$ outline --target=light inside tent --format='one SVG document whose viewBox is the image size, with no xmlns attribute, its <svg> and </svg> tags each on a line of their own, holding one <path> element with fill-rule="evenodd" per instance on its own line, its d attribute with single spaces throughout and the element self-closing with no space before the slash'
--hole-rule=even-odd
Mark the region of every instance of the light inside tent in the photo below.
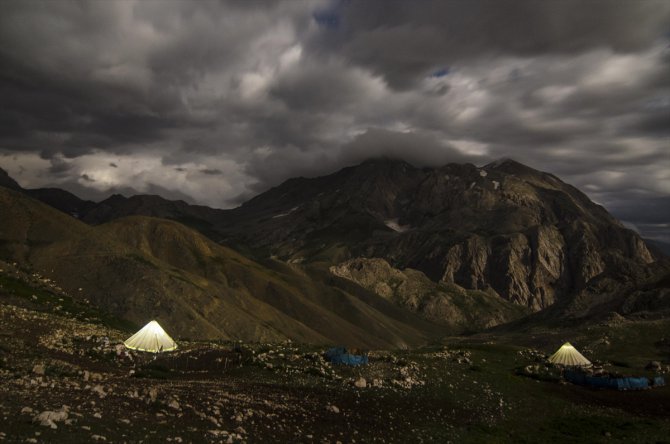
<svg viewBox="0 0 670 444">
<path fill-rule="evenodd" d="M 154 319 L 139 331 L 125 341 L 124 344 L 127 348 L 135 350 L 156 353 L 171 351 L 175 350 L 178 346 L 175 342 Z"/>
</svg>

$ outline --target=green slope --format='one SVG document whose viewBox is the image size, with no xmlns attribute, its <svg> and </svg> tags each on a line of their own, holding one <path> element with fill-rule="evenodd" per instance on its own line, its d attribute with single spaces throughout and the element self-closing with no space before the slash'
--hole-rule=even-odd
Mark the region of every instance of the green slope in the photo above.
<svg viewBox="0 0 670 444">
<path fill-rule="evenodd" d="M 270 341 L 290 339 L 306 342 L 340 342 L 368 347 L 400 347 L 418 344 L 439 333 L 439 328 L 358 287 L 345 290 L 329 284 L 317 274 L 279 265 L 271 268 L 249 260 L 230 249 L 216 244 L 198 233 L 175 222 L 139 216 L 121 219 L 96 227 L 92 227 L 16 192 L 0 188 L 0 207 L 5 215 L 0 221 L 0 255 L 52 278 L 76 297 L 88 299 L 98 306 L 130 321 L 141 324 L 153 318 L 159 319 L 178 337 L 238 339 Z"/>
</svg>

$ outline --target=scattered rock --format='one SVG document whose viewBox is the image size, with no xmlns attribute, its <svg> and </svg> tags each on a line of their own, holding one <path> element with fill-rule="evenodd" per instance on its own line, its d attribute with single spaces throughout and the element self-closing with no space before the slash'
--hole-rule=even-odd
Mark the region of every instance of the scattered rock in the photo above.
<svg viewBox="0 0 670 444">
<path fill-rule="evenodd" d="M 180 410 L 180 405 L 176 400 L 172 400 L 168 403 L 168 407 L 169 407 L 176 410 Z"/>
<path fill-rule="evenodd" d="M 33 367 L 32 371 L 34 374 L 41 375 L 45 375 L 45 365 L 43 364 L 37 364 Z"/>
<path fill-rule="evenodd" d="M 91 389 L 91 391 L 98 394 L 101 399 L 106 397 L 107 395 L 107 394 L 104 389 L 101 385 L 97 385 Z"/>
<path fill-rule="evenodd" d="M 155 403 L 158 397 L 158 390 L 155 388 L 150 388 L 147 392 L 147 403 Z"/>
<path fill-rule="evenodd" d="M 367 386 L 367 382 L 365 378 L 361 377 L 359 377 L 354 383 L 355 387 L 360 388 L 366 388 Z"/>
<path fill-rule="evenodd" d="M 33 418 L 33 422 L 37 423 L 41 426 L 49 427 L 56 430 L 57 426 L 56 423 L 65 421 L 68 417 L 68 413 L 65 408 L 58 411 L 44 411 L 37 415 Z"/>
<path fill-rule="evenodd" d="M 645 368 L 648 370 L 656 371 L 660 371 L 662 368 L 662 364 L 658 361 L 650 361 L 646 366 Z"/>
</svg>

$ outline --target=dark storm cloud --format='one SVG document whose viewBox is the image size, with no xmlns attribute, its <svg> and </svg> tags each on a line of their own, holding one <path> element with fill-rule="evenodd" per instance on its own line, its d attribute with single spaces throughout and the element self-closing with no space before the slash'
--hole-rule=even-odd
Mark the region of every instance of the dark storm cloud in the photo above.
<svg viewBox="0 0 670 444">
<path fill-rule="evenodd" d="M 410 163 L 420 167 L 425 166 L 443 165 L 450 162 L 463 163 L 482 163 L 482 156 L 467 155 L 459 151 L 450 145 L 440 141 L 436 135 L 427 133 L 404 133 L 375 128 L 371 128 L 343 147 L 340 159 L 349 164 L 358 164 L 371 157 L 378 157 L 387 156 L 404 159 Z"/>
<path fill-rule="evenodd" d="M 201 169 L 199 172 L 203 174 L 210 175 L 222 175 L 223 173 L 221 170 L 217 169 Z"/>
<path fill-rule="evenodd" d="M 291 177 L 323 175 L 374 156 L 398 157 L 415 164 L 433 166 L 451 162 L 485 163 L 497 157 L 509 157 L 558 175 L 625 217 L 639 197 L 662 198 L 670 194 L 668 142 L 670 114 L 670 4 L 666 1 L 536 1 L 532 0 L 418 1 L 280 1 L 276 2 L 124 0 L 120 1 L 6 1 L 0 3 L 0 164 L 32 186 L 60 185 L 97 198 L 112 190 L 141 191 L 217 206 L 228 206 Z M 648 218 L 629 221 L 643 225 L 660 224 Z"/>
<path fill-rule="evenodd" d="M 0 142 L 13 148 L 31 151 L 38 150 L 51 155 L 61 152 L 72 158 L 87 153 L 96 148 L 122 152 L 129 143 L 158 140 L 160 131 L 178 124 L 170 118 L 156 115 L 148 104 L 135 104 L 132 96 L 122 97 L 126 92 L 91 81 L 86 74 L 74 79 L 59 71 L 44 71 L 35 66 L 27 67 L 22 60 L 18 60 L 0 49 L 0 64 L 8 68 L 0 70 L 0 90 L 4 105 L 0 111 Z"/>
<path fill-rule="evenodd" d="M 334 31 L 320 33 L 313 50 L 323 51 L 324 47 L 342 54 L 353 62 L 370 68 L 382 75 L 395 87 L 408 87 L 419 77 L 425 76 L 446 65 L 463 60 L 503 53 L 524 56 L 534 56 L 549 53 L 577 53 L 597 47 L 611 48 L 616 51 L 629 52 L 644 49 L 668 31 L 670 5 L 662 0 L 654 1 L 596 0 L 592 1 L 570 0 L 540 2 L 531 0 L 425 1 L 420 3 L 378 0 L 361 2 L 334 1 L 329 13 L 336 16 L 340 24 Z"/>
<path fill-rule="evenodd" d="M 56 176 L 62 176 L 67 175 L 67 173 L 73 169 L 73 165 L 60 157 L 54 157 L 49 160 L 51 165 L 48 170 L 50 173 Z"/>
</svg>

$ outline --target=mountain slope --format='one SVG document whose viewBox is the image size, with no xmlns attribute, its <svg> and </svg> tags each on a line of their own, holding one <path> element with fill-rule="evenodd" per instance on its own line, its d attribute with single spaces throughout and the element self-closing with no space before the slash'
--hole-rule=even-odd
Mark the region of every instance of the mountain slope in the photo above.
<svg viewBox="0 0 670 444">
<path fill-rule="evenodd" d="M 337 263 L 357 257 L 384 258 L 395 268 L 411 268 L 421 271 L 434 281 L 453 283 L 469 289 L 493 290 L 504 299 L 538 310 L 548 307 L 558 300 L 569 298 L 587 287 L 592 279 L 605 274 L 633 279 L 656 260 L 638 235 L 624 227 L 603 208 L 593 203 L 581 192 L 552 175 L 535 170 L 508 159 L 479 168 L 472 165 L 449 164 L 441 168 L 417 169 L 404 162 L 383 159 L 369 162 L 320 178 L 290 180 L 229 212 L 227 224 L 219 228 L 228 243 L 252 246 L 259 251 L 292 261 Z"/>
<path fill-rule="evenodd" d="M 1 168 L 0 169 L 0 186 L 3 187 L 17 191 L 21 190 L 22 189 L 18 183 L 13 179 L 9 176 L 7 172 Z"/>
<path fill-rule="evenodd" d="M 96 227 L 89 226 L 21 194 L 0 187 L 0 206 L 7 217 L 0 218 L 0 253 L 2 257 L 36 270 L 52 279 L 76 297 L 89 300 L 96 305 L 140 325 L 154 317 L 160 319 L 177 337 L 243 339 L 248 340 L 279 340 L 288 338 L 305 342 L 341 342 L 370 347 L 376 346 L 393 347 L 417 344 L 440 332 L 439 328 L 358 287 L 352 293 L 289 269 L 269 269 L 207 239 L 200 234 L 174 222 L 143 217 L 121 219 Z"/>
<path fill-rule="evenodd" d="M 597 305 L 602 286 L 621 289 L 644 284 L 649 274 L 662 274 L 669 266 L 659 254 L 649 250 L 643 240 L 578 190 L 550 174 L 535 170 L 512 160 L 501 160 L 480 168 L 469 164 L 449 164 L 439 168 L 416 168 L 406 162 L 377 158 L 323 177 L 291 179 L 232 210 L 218 210 L 164 199 L 157 196 L 112 197 L 90 209 L 81 218 L 89 223 L 98 224 L 135 214 L 167 218 L 184 224 L 259 261 L 274 263 L 271 258 L 324 271 L 331 266 L 362 258 L 380 258 L 397 270 L 418 270 L 435 283 L 453 284 L 469 290 L 479 290 L 535 311 L 543 310 L 554 305 L 583 304 L 586 299 Z"/>
</svg>

